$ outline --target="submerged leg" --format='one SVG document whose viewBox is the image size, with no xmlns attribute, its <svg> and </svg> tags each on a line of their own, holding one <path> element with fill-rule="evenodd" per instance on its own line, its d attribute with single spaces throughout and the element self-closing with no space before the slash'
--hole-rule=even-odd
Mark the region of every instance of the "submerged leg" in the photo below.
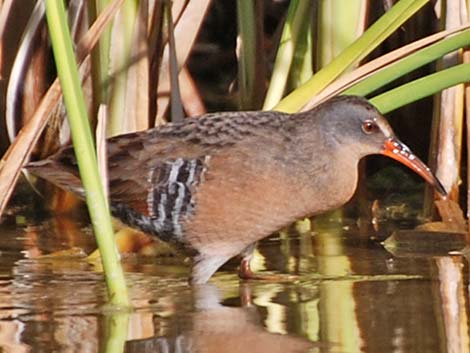
<svg viewBox="0 0 470 353">
<path fill-rule="evenodd" d="M 222 265 L 229 260 L 230 257 L 225 256 L 205 255 L 201 254 L 195 258 L 192 270 L 190 281 L 191 284 L 203 284 L 207 282 L 210 278 L 218 269 Z"/>
<path fill-rule="evenodd" d="M 257 277 L 253 272 L 250 265 L 251 259 L 253 258 L 253 254 L 257 244 L 257 242 L 250 244 L 249 246 L 244 249 L 240 255 L 241 256 L 241 260 L 239 270 L 239 277 L 243 279 L 256 279 Z"/>
<path fill-rule="evenodd" d="M 250 265 L 251 259 L 253 258 L 253 254 L 256 247 L 257 243 L 255 242 L 246 247 L 241 254 L 240 254 L 242 258 L 240 264 L 239 272 L 239 276 L 241 279 L 260 280 L 279 282 L 289 282 L 298 279 L 298 276 L 285 274 L 258 274 L 253 272 Z"/>
</svg>

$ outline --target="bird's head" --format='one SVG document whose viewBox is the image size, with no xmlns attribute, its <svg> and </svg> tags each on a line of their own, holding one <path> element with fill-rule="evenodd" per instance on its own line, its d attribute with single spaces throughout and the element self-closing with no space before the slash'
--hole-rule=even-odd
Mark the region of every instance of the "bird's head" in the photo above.
<svg viewBox="0 0 470 353">
<path fill-rule="evenodd" d="M 363 98 L 354 96 L 338 96 L 327 101 L 313 110 L 317 118 L 321 121 L 318 125 L 322 132 L 323 136 L 327 136 L 329 144 L 341 146 L 341 150 L 349 153 L 352 157 L 359 158 L 372 154 L 382 154 L 398 161 L 414 171 L 422 177 L 430 184 L 436 188 L 438 192 L 445 196 L 446 192 L 441 183 L 426 165 L 403 143 L 397 138 L 387 121 L 373 105 Z"/>
</svg>

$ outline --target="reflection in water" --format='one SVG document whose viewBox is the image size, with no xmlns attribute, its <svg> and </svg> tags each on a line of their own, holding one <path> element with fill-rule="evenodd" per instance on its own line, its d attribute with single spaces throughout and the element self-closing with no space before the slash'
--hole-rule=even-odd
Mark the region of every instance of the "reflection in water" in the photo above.
<svg viewBox="0 0 470 353">
<path fill-rule="evenodd" d="M 9 229 L 2 225 L 0 249 L 0 352 L 7 352 L 183 352 L 323 352 L 382 352 L 469 353 L 469 298 L 468 261 L 462 256 L 420 257 L 412 256 L 400 257 L 388 253 L 379 244 L 358 236 L 355 224 L 314 224 L 314 234 L 274 237 L 261 243 L 259 250 L 266 270 L 299 275 L 299 281 L 294 283 L 249 282 L 239 286 L 235 267 L 230 264 L 213 279 L 214 286 L 189 287 L 186 282 L 186 267 L 166 259 L 131 257 L 123 259 L 134 309 L 129 315 L 114 315 L 105 309 L 106 291 L 100 270 L 79 258 L 37 258 L 33 256 L 76 246 L 93 249 L 93 238 L 85 232 L 54 234 L 57 224 L 52 222 L 41 226 Z"/>
<path fill-rule="evenodd" d="M 447 352 L 452 353 L 468 353 L 470 350 L 470 345 L 468 333 L 469 329 L 467 312 L 468 302 L 468 291 L 466 291 L 462 269 L 463 265 L 459 258 L 445 257 L 437 257 L 436 262 L 440 284 L 438 293 L 441 300 L 442 320 L 443 321 L 447 345 Z"/>
<path fill-rule="evenodd" d="M 298 353 L 311 351 L 312 343 L 305 339 L 288 335 L 275 334 L 267 332 L 263 327 L 260 321 L 257 309 L 249 304 L 251 294 L 246 292 L 250 287 L 242 287 L 242 298 L 249 299 L 245 307 L 228 307 L 220 304 L 218 289 L 211 285 L 201 285 L 194 289 L 195 312 L 186 317 L 178 323 L 171 334 L 164 337 L 158 337 L 145 340 L 128 342 L 126 353 L 141 352 L 207 353 L 211 352 L 238 353 L 277 353 Z"/>
<path fill-rule="evenodd" d="M 345 352 L 360 352 L 362 344 L 359 326 L 356 314 L 357 310 L 356 301 L 353 295 L 353 288 L 354 282 L 348 279 L 341 281 L 325 281 L 320 284 L 320 295 L 321 299 L 319 308 L 322 325 L 321 336 L 322 341 L 338 343 Z M 318 232 L 316 252 L 318 256 L 318 270 L 319 274 L 326 277 L 335 278 L 346 277 L 354 272 L 352 270 L 351 258 L 346 256 L 342 237 L 344 231 L 340 223 L 335 226 L 322 229 L 323 225 L 319 222 L 315 222 L 316 228 Z"/>
</svg>

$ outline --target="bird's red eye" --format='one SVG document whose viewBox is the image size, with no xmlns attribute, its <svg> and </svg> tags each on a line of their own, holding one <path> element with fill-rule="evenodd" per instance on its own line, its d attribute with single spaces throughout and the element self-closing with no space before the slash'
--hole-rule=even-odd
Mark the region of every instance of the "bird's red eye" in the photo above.
<svg viewBox="0 0 470 353">
<path fill-rule="evenodd" d="M 369 134 L 377 132 L 379 130 L 377 125 L 373 121 L 369 120 L 367 120 L 362 123 L 362 129 L 364 133 Z"/>
</svg>

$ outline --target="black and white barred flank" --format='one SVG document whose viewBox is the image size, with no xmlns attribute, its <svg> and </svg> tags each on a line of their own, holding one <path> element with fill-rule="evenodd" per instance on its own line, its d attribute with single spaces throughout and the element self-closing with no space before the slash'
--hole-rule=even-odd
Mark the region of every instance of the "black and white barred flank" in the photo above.
<svg viewBox="0 0 470 353">
<path fill-rule="evenodd" d="M 199 159 L 193 159 L 189 160 L 181 158 L 163 162 L 150 169 L 148 173 L 147 180 L 150 187 L 146 197 L 147 215 L 140 213 L 121 203 L 112 203 L 112 210 L 115 215 L 122 219 L 131 226 L 136 226 L 144 231 L 156 235 L 162 240 L 174 243 L 184 243 L 182 224 L 182 220 L 192 214 L 194 210 L 193 188 L 202 181 L 210 159 L 210 155 Z"/>
</svg>

